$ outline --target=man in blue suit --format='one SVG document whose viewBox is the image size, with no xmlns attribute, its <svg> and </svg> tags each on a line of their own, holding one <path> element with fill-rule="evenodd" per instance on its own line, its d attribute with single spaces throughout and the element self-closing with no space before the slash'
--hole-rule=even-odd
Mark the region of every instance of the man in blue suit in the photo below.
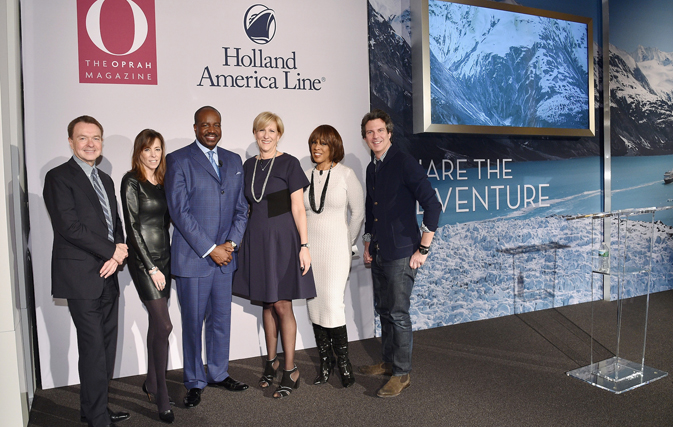
<svg viewBox="0 0 673 427">
<path fill-rule="evenodd" d="M 200 403 L 202 390 L 208 385 L 222 387 L 231 391 L 244 391 L 248 386 L 231 378 L 228 373 L 229 359 L 232 276 L 237 267 L 236 248 L 246 229 L 248 205 L 244 197 L 242 161 L 238 155 L 217 146 L 221 136 L 221 115 L 214 107 L 205 106 L 195 111 L 194 120 L 195 142 L 168 155 L 165 186 L 169 210 L 174 226 L 171 250 L 171 270 L 176 279 L 178 297 L 180 301 L 183 333 L 184 385 L 189 390 L 183 401 L 186 407 L 195 407 Z M 208 371 L 206 374 L 202 358 L 202 329 L 205 320 L 206 352 Z"/>
<path fill-rule="evenodd" d="M 361 123 L 361 134 L 373 154 L 372 162 L 368 165 L 366 173 L 366 212 L 363 259 L 366 264 L 371 263 L 375 308 L 381 320 L 382 362 L 373 365 L 360 367 L 360 373 L 371 375 L 391 374 L 390 380 L 376 393 L 380 397 L 395 397 L 410 385 L 412 346 L 412 325 L 410 317 L 410 298 L 417 271 L 426 261 L 441 212 L 441 206 L 423 168 L 418 164 L 417 160 L 391 143 L 393 124 L 389 115 L 384 111 L 376 109 L 365 115 Z M 417 201 L 424 210 L 423 221 L 419 230 L 416 212 Z"/>
</svg>

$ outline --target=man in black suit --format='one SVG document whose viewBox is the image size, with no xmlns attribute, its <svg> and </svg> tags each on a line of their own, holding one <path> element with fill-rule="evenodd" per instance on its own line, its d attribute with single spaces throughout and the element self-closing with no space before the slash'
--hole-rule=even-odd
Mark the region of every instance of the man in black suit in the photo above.
<svg viewBox="0 0 673 427">
<path fill-rule="evenodd" d="M 108 407 L 108 383 L 113 373 L 117 339 L 119 286 L 116 271 L 127 256 L 127 252 L 112 179 L 94 166 L 102 152 L 103 128 L 97 120 L 89 116 L 82 116 L 73 120 L 68 127 L 68 137 L 73 156 L 69 161 L 49 171 L 46 176 L 43 194 L 46 206 L 51 218 L 54 236 L 52 258 L 52 297 L 67 299 L 69 309 L 77 331 L 79 362 L 81 419 L 92 427 L 109 426 L 128 418 L 130 414 L 122 412 L 114 413 Z"/>
</svg>

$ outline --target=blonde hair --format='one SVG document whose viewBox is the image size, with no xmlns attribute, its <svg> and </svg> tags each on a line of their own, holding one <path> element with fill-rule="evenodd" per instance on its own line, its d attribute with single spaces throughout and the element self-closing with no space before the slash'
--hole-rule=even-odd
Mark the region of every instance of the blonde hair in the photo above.
<svg viewBox="0 0 673 427">
<path fill-rule="evenodd" d="M 253 123 L 253 133 L 264 128 L 271 122 L 275 122 L 279 136 L 282 136 L 284 132 L 284 127 L 282 119 L 277 115 L 268 111 L 260 113 L 254 120 Z"/>
</svg>

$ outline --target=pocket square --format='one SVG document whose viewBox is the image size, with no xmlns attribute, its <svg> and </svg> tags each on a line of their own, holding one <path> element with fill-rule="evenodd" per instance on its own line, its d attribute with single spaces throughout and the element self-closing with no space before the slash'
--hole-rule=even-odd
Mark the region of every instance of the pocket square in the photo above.
<svg viewBox="0 0 673 427">
<path fill-rule="evenodd" d="M 239 175 L 243 172 L 238 171 L 237 173 L 236 171 L 236 175 Z"/>
</svg>

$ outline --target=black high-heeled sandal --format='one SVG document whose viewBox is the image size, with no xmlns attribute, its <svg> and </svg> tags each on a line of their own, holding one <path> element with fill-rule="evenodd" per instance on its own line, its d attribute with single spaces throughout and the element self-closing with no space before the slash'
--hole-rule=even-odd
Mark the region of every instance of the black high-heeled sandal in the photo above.
<svg viewBox="0 0 673 427">
<path fill-rule="evenodd" d="M 151 403 L 154 397 L 154 394 L 148 391 L 145 381 L 142 385 L 142 390 L 147 396 L 149 402 Z"/>
<path fill-rule="evenodd" d="M 148 391 L 145 381 L 142 385 L 142 390 L 147 396 L 149 402 L 152 403 L 156 403 L 154 394 Z M 175 402 L 169 397 L 169 402 L 170 406 L 175 406 Z"/>
<path fill-rule="evenodd" d="M 259 386 L 262 388 L 267 388 L 271 386 L 273 382 L 276 377 L 278 368 L 274 369 L 273 366 L 277 359 L 277 355 L 274 359 L 266 361 L 265 368 L 262 376 L 259 381 Z"/>
<path fill-rule="evenodd" d="M 278 399 L 286 397 L 290 395 L 293 389 L 298 389 L 300 384 L 300 377 L 298 376 L 296 380 L 292 380 L 291 375 L 299 370 L 296 364 L 292 370 L 284 370 L 283 375 L 281 382 L 279 386 L 272 397 Z"/>
</svg>

